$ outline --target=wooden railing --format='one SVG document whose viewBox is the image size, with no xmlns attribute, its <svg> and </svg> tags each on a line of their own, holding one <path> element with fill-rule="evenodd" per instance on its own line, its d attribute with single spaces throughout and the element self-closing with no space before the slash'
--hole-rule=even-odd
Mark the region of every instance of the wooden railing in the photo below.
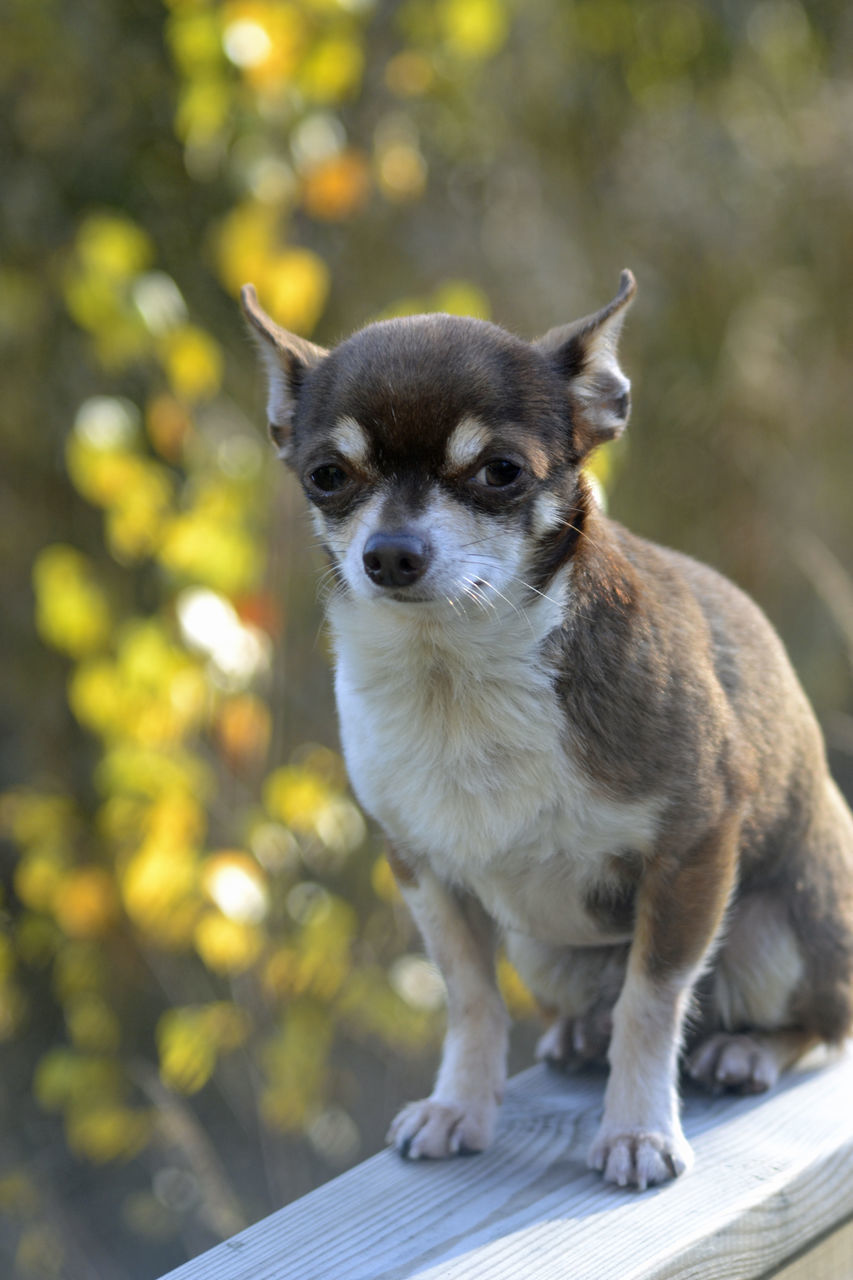
<svg viewBox="0 0 853 1280">
<path fill-rule="evenodd" d="M 496 1144 L 485 1154 L 442 1162 L 408 1163 L 385 1151 L 174 1271 L 162 1280 L 481 1280 L 753 1280 L 773 1276 L 789 1280 L 853 1280 L 853 1053 L 849 1050 L 819 1068 L 804 1064 L 764 1098 L 705 1097 L 688 1090 L 684 1105 L 685 1129 L 697 1155 L 694 1171 L 676 1182 L 640 1194 L 607 1186 L 584 1166 L 584 1156 L 601 1111 L 603 1080 L 600 1075 L 560 1076 L 538 1066 L 511 1081 Z"/>
</svg>

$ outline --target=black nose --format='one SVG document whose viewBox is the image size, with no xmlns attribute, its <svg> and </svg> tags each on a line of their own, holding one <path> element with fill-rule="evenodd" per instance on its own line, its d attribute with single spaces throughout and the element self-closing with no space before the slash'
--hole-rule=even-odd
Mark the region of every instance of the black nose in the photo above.
<svg viewBox="0 0 853 1280">
<path fill-rule="evenodd" d="M 366 574 L 374 583 L 382 587 L 406 587 L 417 581 L 425 571 L 429 555 L 427 543 L 419 535 L 403 532 L 386 532 L 380 531 L 371 535 L 365 544 L 363 562 Z"/>
</svg>

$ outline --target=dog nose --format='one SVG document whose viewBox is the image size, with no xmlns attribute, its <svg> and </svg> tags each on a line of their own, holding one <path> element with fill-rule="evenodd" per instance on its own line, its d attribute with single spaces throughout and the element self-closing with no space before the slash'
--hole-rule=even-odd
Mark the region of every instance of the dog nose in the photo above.
<svg viewBox="0 0 853 1280">
<path fill-rule="evenodd" d="M 383 587 L 401 587 L 408 586 L 417 581 L 425 571 L 428 560 L 428 546 L 424 539 L 415 534 L 403 532 L 386 532 L 380 531 L 371 535 L 365 544 L 363 562 L 366 575 L 377 585 Z"/>
</svg>

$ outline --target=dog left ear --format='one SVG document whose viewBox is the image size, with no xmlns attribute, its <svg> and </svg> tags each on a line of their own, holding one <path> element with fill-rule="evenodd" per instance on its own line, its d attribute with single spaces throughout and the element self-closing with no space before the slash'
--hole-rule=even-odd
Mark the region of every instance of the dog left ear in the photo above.
<svg viewBox="0 0 853 1280">
<path fill-rule="evenodd" d="M 268 396 L 267 409 L 270 434 L 280 458 L 287 460 L 290 450 L 292 421 L 301 386 L 308 371 L 328 355 L 328 351 L 281 328 L 261 308 L 253 284 L 246 284 L 241 291 L 242 309 L 256 339 L 261 358 L 268 376 Z"/>
<path fill-rule="evenodd" d="M 621 435 L 626 425 L 630 409 L 630 382 L 619 366 L 617 359 L 617 345 L 627 309 L 636 293 L 636 282 L 629 269 L 621 273 L 618 293 L 603 309 L 574 323 L 552 329 L 534 344 L 548 359 L 566 381 L 573 421 L 582 453 L 587 453 L 598 445 Z"/>
</svg>

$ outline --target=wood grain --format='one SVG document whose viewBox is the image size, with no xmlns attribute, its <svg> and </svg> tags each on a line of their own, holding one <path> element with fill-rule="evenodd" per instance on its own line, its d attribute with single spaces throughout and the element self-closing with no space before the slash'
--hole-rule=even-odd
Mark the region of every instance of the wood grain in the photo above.
<svg viewBox="0 0 853 1280">
<path fill-rule="evenodd" d="M 848 1051 L 819 1069 L 802 1066 L 765 1099 L 709 1098 L 688 1092 L 684 1107 L 685 1130 L 696 1151 L 696 1169 L 679 1181 L 641 1194 L 609 1187 L 585 1168 L 584 1157 L 601 1112 L 604 1075 L 561 1076 L 538 1066 L 511 1081 L 497 1141 L 490 1151 L 477 1157 L 409 1164 L 386 1151 L 176 1270 L 164 1280 L 497 1280 L 758 1280 L 803 1253 L 784 1280 L 853 1275 L 853 1235 L 839 1229 L 839 1245 L 823 1238 L 853 1217 L 853 1053 Z M 814 1245 L 823 1249 L 835 1271 L 796 1270 Z"/>
</svg>

